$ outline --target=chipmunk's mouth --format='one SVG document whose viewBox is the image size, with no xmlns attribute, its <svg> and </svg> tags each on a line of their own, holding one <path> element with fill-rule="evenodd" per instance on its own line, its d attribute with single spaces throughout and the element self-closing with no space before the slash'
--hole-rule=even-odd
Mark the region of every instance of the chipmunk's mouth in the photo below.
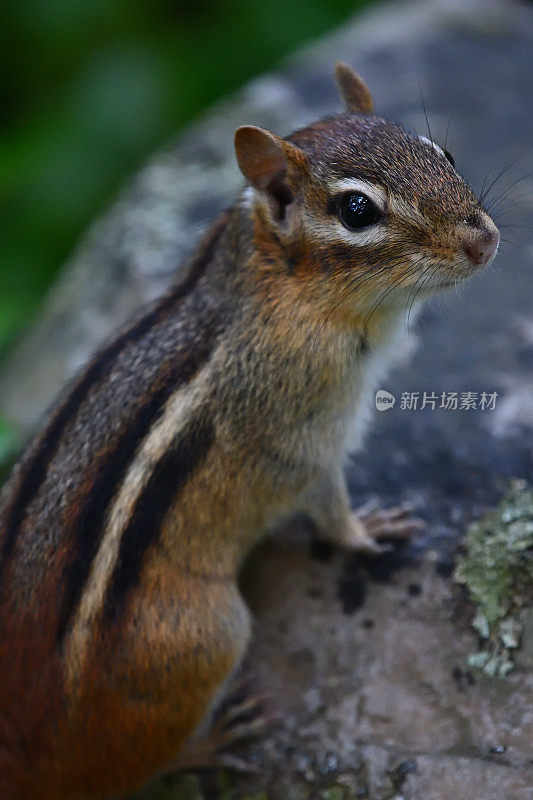
<svg viewBox="0 0 533 800">
<path fill-rule="evenodd" d="M 461 259 L 458 264 L 441 264 L 439 271 L 442 274 L 436 276 L 434 287 L 435 291 L 447 289 L 459 286 L 481 272 L 489 266 L 494 259 L 494 256 L 484 264 L 475 266 L 470 263 L 467 264 Z"/>
<path fill-rule="evenodd" d="M 461 285 L 488 267 L 493 260 L 493 257 L 487 263 L 473 268 L 470 264 L 464 272 L 464 267 L 461 265 L 453 277 L 446 276 L 438 279 L 438 281 L 435 287 L 437 290 L 442 288 L 443 289 L 452 288 Z"/>
</svg>

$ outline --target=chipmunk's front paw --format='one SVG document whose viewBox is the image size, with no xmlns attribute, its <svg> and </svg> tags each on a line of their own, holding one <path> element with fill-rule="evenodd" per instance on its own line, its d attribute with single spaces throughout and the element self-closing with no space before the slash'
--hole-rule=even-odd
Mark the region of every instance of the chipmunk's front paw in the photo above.
<svg viewBox="0 0 533 800">
<path fill-rule="evenodd" d="M 370 554 L 378 555 L 391 550 L 393 545 L 389 543 L 383 545 L 380 540 L 406 540 L 425 527 L 423 520 L 412 516 L 412 507 L 408 504 L 404 504 L 388 509 L 380 509 L 374 504 L 368 504 L 351 514 L 349 535 L 343 538 L 343 544 L 350 549 Z"/>
</svg>

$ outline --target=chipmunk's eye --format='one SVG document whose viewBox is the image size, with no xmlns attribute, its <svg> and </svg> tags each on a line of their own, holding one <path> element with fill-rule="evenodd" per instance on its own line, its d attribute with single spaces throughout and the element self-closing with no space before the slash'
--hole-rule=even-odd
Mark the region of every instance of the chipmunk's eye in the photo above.
<svg viewBox="0 0 533 800">
<path fill-rule="evenodd" d="M 453 166 L 455 166 L 455 162 L 453 156 L 447 150 L 443 150 L 444 154 L 446 158 L 451 164 Z"/>
<path fill-rule="evenodd" d="M 338 205 L 338 211 L 339 219 L 345 227 L 351 230 L 358 230 L 369 226 L 378 222 L 381 218 L 382 214 L 378 207 L 365 195 L 358 193 L 347 193 L 340 198 Z"/>
</svg>

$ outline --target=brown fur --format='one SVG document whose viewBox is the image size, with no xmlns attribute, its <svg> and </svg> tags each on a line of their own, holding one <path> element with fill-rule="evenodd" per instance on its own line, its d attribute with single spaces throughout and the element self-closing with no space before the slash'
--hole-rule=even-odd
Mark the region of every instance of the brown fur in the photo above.
<svg viewBox="0 0 533 800">
<path fill-rule="evenodd" d="M 172 766 L 180 750 L 209 711 L 222 683 L 243 658 L 250 631 L 249 616 L 235 585 L 243 556 L 275 521 L 293 511 L 307 511 L 325 535 L 356 549 L 372 543 L 362 524 L 351 512 L 340 466 L 349 447 L 348 420 L 358 416 L 372 382 L 379 353 L 390 344 L 407 303 L 427 273 L 430 290 L 474 271 L 463 253 L 466 219 L 474 219 L 482 237 L 493 226 L 472 193 L 442 155 L 395 124 L 370 116 L 363 83 L 343 70 L 342 93 L 366 115 L 344 114 L 312 125 L 285 140 L 256 128 L 241 128 L 236 140 L 238 161 L 252 184 L 201 245 L 187 279 L 96 357 L 28 449 L 3 492 L 0 507 L 1 578 L 0 593 L 0 792 L 1 800 L 111 798 L 137 789 Z M 338 223 L 331 184 L 347 178 L 368 181 L 386 194 L 387 207 L 375 242 L 353 236 Z"/>
</svg>

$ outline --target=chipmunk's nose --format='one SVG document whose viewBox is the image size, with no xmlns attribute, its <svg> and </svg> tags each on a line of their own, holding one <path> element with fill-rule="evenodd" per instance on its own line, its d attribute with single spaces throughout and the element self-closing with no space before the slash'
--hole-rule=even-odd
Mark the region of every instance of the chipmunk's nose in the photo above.
<svg viewBox="0 0 533 800">
<path fill-rule="evenodd" d="M 461 240 L 463 250 L 472 264 L 478 266 L 487 264 L 494 256 L 499 243 L 499 231 L 488 215 L 481 217 L 475 217 L 465 221 L 464 231 Z"/>
</svg>

